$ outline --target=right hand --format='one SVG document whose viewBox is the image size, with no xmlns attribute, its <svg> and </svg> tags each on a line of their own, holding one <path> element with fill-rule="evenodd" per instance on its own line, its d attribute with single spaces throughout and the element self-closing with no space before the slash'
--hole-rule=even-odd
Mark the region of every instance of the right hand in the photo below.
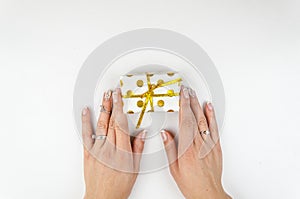
<svg viewBox="0 0 300 199">
<path fill-rule="evenodd" d="M 221 182 L 222 170 L 222 153 L 219 138 L 217 125 L 214 110 L 211 103 L 207 103 L 205 107 L 205 114 L 202 110 L 195 93 L 192 89 L 182 87 L 180 95 L 179 132 L 178 149 L 176 146 L 172 133 L 165 130 L 161 132 L 170 165 L 170 171 L 178 186 L 181 191 L 186 198 L 209 199 L 224 199 L 231 198 L 224 190 Z M 201 133 L 199 133 L 209 129 L 210 134 L 208 135 Z"/>
</svg>

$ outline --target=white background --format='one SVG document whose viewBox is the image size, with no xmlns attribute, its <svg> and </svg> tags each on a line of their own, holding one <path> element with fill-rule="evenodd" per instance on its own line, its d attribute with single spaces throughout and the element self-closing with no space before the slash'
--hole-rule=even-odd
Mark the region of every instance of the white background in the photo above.
<svg viewBox="0 0 300 199">
<path fill-rule="evenodd" d="M 84 188 L 82 161 L 82 147 L 74 127 L 72 111 L 72 96 L 76 76 L 82 64 L 91 51 L 111 36 L 127 30 L 145 27 L 166 28 L 182 33 L 196 41 L 205 49 L 216 65 L 224 84 L 227 103 L 226 122 L 222 137 L 222 142 L 224 157 L 224 174 L 223 179 L 225 188 L 234 198 L 251 199 L 256 198 L 289 199 L 300 198 L 299 188 L 300 184 L 300 132 L 298 128 L 300 121 L 300 91 L 300 6 L 298 0 L 267 0 L 191 1 L 158 0 L 146 1 L 137 0 L 117 1 L 82 1 L 53 0 L 49 1 L 31 0 L 0 0 L 0 111 L 0 198 L 7 199 L 29 198 L 34 199 L 83 198 Z M 130 198 L 182 198 L 167 169 L 158 172 L 140 176 Z"/>
</svg>

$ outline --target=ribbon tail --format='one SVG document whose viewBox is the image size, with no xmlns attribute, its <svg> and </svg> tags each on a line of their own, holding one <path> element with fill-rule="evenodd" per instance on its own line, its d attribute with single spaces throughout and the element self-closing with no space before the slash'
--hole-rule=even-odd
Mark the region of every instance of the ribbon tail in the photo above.
<svg viewBox="0 0 300 199">
<path fill-rule="evenodd" d="M 148 95 L 143 106 L 142 110 L 140 114 L 140 116 L 137 123 L 136 128 L 137 130 L 140 126 L 142 121 L 146 108 L 149 101 L 149 98 Z"/>
</svg>

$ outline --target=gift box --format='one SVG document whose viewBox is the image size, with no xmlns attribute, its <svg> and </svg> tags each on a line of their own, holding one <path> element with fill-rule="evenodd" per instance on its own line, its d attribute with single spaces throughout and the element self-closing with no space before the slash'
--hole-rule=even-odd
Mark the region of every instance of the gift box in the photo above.
<svg viewBox="0 0 300 199">
<path fill-rule="evenodd" d="M 120 84 L 122 93 L 123 103 L 123 109 L 124 113 L 131 114 L 140 114 L 136 127 L 139 128 L 142 122 L 144 114 L 148 112 L 177 112 L 179 109 L 179 97 L 180 87 L 182 79 L 177 73 L 173 72 L 166 73 L 157 73 L 129 74 L 120 77 Z"/>
</svg>

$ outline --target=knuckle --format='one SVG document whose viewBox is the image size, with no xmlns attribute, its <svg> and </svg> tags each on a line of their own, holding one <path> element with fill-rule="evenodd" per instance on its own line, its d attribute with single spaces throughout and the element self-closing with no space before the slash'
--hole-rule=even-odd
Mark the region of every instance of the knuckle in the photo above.
<svg viewBox="0 0 300 199">
<path fill-rule="evenodd" d="M 112 129 L 115 127 L 115 121 L 114 120 L 110 120 L 109 123 L 109 128 Z"/>
<path fill-rule="evenodd" d="M 121 104 L 115 104 L 113 107 L 112 111 L 113 111 L 115 115 L 116 115 L 120 114 L 123 110 L 123 108 Z"/>
<path fill-rule="evenodd" d="M 188 126 L 189 127 L 194 125 L 194 122 L 190 119 L 183 119 L 181 123 L 181 125 L 186 126 Z"/>
<path fill-rule="evenodd" d="M 128 161 L 128 157 L 124 154 L 119 153 L 118 160 L 123 163 Z"/>
<path fill-rule="evenodd" d="M 105 110 L 110 111 L 111 109 L 111 105 L 110 101 L 104 100 L 103 99 L 102 104 Z"/>
<path fill-rule="evenodd" d="M 82 137 L 83 144 L 86 146 L 87 145 L 90 138 L 88 135 L 84 134 Z"/>
<path fill-rule="evenodd" d="M 84 127 L 82 130 L 82 136 L 84 137 L 88 137 L 91 133 L 92 135 L 92 131 L 91 127 Z"/>
<path fill-rule="evenodd" d="M 194 106 L 198 106 L 199 104 L 198 100 L 195 98 L 191 98 L 190 103 L 190 104 Z"/>
<path fill-rule="evenodd" d="M 200 118 L 198 124 L 199 127 L 206 127 L 207 126 L 207 122 L 205 117 L 203 116 L 201 117 Z"/>
<path fill-rule="evenodd" d="M 119 123 L 115 122 L 114 124 L 114 128 L 118 131 L 122 132 L 122 129 Z"/>
<path fill-rule="evenodd" d="M 135 146 L 138 151 L 141 151 L 144 147 L 144 145 L 141 141 L 135 140 Z"/>
<path fill-rule="evenodd" d="M 108 125 L 106 124 L 108 123 L 101 120 L 99 120 L 97 124 L 97 128 L 100 129 L 107 129 Z"/>
<path fill-rule="evenodd" d="M 84 157 L 86 160 L 90 159 L 90 153 L 86 148 L 84 151 Z"/>
<path fill-rule="evenodd" d="M 184 155 L 186 155 L 187 158 L 193 158 L 194 156 L 194 152 L 195 152 L 193 147 L 191 146 L 189 147 L 188 147 Z"/>
<path fill-rule="evenodd" d="M 105 148 L 104 146 L 103 150 L 100 151 L 99 154 L 102 160 L 107 160 L 111 159 L 112 153 L 111 155 L 111 150 L 107 150 L 106 146 Z"/>
<path fill-rule="evenodd" d="M 186 100 L 182 100 L 184 101 L 181 101 L 180 108 L 184 110 L 185 110 L 190 107 L 190 102 Z"/>
<path fill-rule="evenodd" d="M 221 153 L 222 152 L 220 142 L 219 141 L 214 145 L 216 146 L 214 146 L 216 151 L 219 153 Z"/>
</svg>

